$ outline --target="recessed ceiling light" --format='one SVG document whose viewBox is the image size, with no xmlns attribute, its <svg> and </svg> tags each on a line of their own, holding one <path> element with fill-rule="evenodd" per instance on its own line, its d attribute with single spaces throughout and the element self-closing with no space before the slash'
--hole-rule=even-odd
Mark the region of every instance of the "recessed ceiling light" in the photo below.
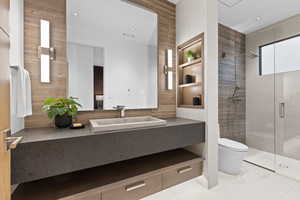
<svg viewBox="0 0 300 200">
<path fill-rule="evenodd" d="M 79 12 L 74 12 L 73 15 L 74 16 L 76 17 L 79 16 Z"/>
<path fill-rule="evenodd" d="M 261 21 L 263 19 L 260 17 L 256 17 L 256 21 Z"/>
</svg>

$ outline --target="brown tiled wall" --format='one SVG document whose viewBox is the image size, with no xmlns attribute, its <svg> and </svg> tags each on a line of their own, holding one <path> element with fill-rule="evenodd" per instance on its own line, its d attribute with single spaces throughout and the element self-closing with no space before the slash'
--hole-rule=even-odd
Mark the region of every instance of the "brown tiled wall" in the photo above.
<svg viewBox="0 0 300 200">
<path fill-rule="evenodd" d="M 245 125 L 246 100 L 245 95 L 245 35 L 220 24 L 219 27 L 219 115 L 220 131 L 221 137 L 232 139 L 237 141 L 245 143 L 246 130 Z M 233 95 L 234 89 L 237 85 L 240 89 L 238 93 L 239 101 L 234 101 L 229 98 Z"/>
<path fill-rule="evenodd" d="M 46 114 L 42 112 L 41 107 L 44 100 L 49 97 L 65 97 L 67 90 L 67 75 L 68 75 L 66 55 L 66 17 L 65 13 L 66 7 L 66 0 L 24 0 L 24 57 L 25 67 L 30 74 L 32 87 L 33 115 L 25 118 L 25 127 L 46 127 L 51 126 L 51 121 L 48 119 Z M 40 43 L 40 19 L 50 20 L 51 24 L 51 43 L 56 49 L 56 60 L 52 62 L 51 71 L 51 84 L 44 84 L 40 82 L 40 60 L 38 56 L 37 50 Z"/>
<path fill-rule="evenodd" d="M 63 97 L 67 96 L 67 90 L 68 70 L 66 55 L 66 0 L 25 0 L 25 20 L 24 25 L 25 31 L 24 35 L 25 45 L 25 67 L 31 74 L 32 82 L 33 116 L 25 118 L 26 127 L 31 128 L 52 126 L 51 120 L 47 118 L 46 114 L 41 111 L 41 107 L 44 100 L 49 97 Z M 176 116 L 176 90 L 165 90 L 165 76 L 164 74 L 165 50 L 171 48 L 175 53 L 176 35 L 176 6 L 165 0 L 128 0 L 150 9 L 157 13 L 159 17 L 159 67 L 158 71 L 159 75 L 159 108 L 151 110 L 133 110 L 127 111 L 127 116 L 151 115 L 163 118 L 171 118 Z M 39 60 L 37 54 L 37 49 L 39 45 L 39 20 L 42 18 L 51 21 L 51 43 L 56 49 L 57 55 L 57 59 L 52 62 L 51 71 L 51 84 L 40 84 L 40 79 Z M 102 112 L 97 111 L 93 112 L 80 112 L 77 119 L 87 124 L 89 119 L 96 118 L 105 118 L 116 117 L 120 114 L 114 111 L 104 111 Z M 173 60 L 175 64 L 175 54 Z M 176 74 L 174 72 L 174 81 Z"/>
</svg>

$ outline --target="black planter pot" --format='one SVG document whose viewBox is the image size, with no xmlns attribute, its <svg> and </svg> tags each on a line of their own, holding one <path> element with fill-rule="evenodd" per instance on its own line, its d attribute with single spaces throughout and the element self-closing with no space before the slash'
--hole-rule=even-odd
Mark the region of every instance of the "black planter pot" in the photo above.
<svg viewBox="0 0 300 200">
<path fill-rule="evenodd" d="M 72 122 L 72 117 L 67 115 L 61 115 L 63 116 L 57 115 L 55 118 L 55 126 L 58 128 L 67 128 L 71 126 Z"/>
</svg>

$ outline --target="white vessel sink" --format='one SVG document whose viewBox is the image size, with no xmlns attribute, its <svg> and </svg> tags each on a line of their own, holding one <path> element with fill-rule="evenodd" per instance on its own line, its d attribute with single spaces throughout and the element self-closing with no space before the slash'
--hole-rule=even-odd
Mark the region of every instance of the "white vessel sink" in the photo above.
<svg viewBox="0 0 300 200">
<path fill-rule="evenodd" d="M 91 128 L 93 132 L 106 131 L 111 131 L 129 129 L 134 129 L 139 128 L 150 127 L 165 126 L 167 122 L 164 120 L 149 116 L 143 116 L 141 117 L 136 117 L 118 118 L 104 119 L 100 119 L 90 120 L 91 126 Z"/>
</svg>

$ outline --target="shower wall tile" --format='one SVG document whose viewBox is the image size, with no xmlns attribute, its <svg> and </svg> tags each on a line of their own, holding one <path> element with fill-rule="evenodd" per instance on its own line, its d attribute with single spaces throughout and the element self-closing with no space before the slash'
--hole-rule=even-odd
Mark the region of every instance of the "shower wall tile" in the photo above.
<svg viewBox="0 0 300 200">
<path fill-rule="evenodd" d="M 219 115 L 220 133 L 221 137 L 227 138 L 244 143 L 245 143 L 246 131 L 245 123 L 246 109 L 245 86 L 245 56 L 246 40 L 245 35 L 227 27 L 220 24 L 219 27 Z M 238 98 L 235 102 L 230 98 L 233 94 L 236 86 L 240 88 L 236 93 Z"/>
</svg>

